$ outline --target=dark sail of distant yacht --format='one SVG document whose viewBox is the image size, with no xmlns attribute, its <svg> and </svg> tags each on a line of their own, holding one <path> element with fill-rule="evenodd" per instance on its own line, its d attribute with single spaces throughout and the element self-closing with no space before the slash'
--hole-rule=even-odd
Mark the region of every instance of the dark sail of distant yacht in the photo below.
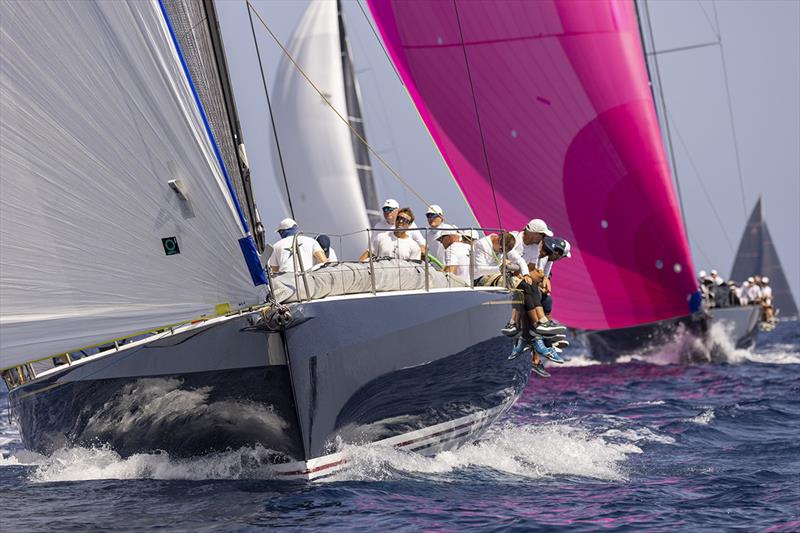
<svg viewBox="0 0 800 533">
<path fill-rule="evenodd" d="M 759 198 L 751 214 L 739 245 L 730 277 L 731 280 L 742 281 L 753 275 L 761 275 L 769 278 L 773 293 L 774 307 L 781 310 L 781 317 L 798 317 L 798 309 L 782 267 L 765 220 L 761 198 Z"/>
</svg>

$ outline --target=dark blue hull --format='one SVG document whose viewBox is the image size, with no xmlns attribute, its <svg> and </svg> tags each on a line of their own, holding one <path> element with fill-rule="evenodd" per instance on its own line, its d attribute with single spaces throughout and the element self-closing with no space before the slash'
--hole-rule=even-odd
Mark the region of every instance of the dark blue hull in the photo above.
<svg viewBox="0 0 800 533">
<path fill-rule="evenodd" d="M 261 446 L 274 452 L 274 463 L 305 461 L 340 451 L 342 444 L 378 442 L 460 420 L 409 448 L 427 453 L 450 448 L 473 439 L 511 406 L 527 384 L 531 362 L 524 357 L 509 361 L 510 341 L 496 333 L 508 313 L 507 295 L 465 291 L 459 294 L 422 294 L 372 298 L 366 301 L 343 300 L 294 305 L 295 322 L 284 333 L 270 332 L 253 325 L 253 318 L 243 317 L 73 365 L 11 391 L 10 399 L 26 447 L 46 454 L 65 446 L 109 446 L 123 456 L 162 450 L 173 456 L 193 456 L 243 447 Z M 407 319 L 369 321 L 374 307 L 385 310 L 387 305 L 397 310 L 408 309 Z M 353 323 L 349 329 L 340 328 L 340 321 Z"/>
</svg>

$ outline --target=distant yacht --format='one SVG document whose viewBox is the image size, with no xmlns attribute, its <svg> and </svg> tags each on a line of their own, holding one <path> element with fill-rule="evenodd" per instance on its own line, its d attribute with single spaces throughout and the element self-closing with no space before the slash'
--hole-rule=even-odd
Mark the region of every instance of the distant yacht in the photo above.
<svg viewBox="0 0 800 533">
<path fill-rule="evenodd" d="M 773 296 L 773 308 L 778 311 L 781 318 L 798 318 L 798 308 L 782 267 L 765 219 L 762 200 L 760 196 L 749 218 L 741 239 L 729 279 L 734 280 L 740 283 L 750 277 L 755 275 L 768 276 Z"/>
</svg>

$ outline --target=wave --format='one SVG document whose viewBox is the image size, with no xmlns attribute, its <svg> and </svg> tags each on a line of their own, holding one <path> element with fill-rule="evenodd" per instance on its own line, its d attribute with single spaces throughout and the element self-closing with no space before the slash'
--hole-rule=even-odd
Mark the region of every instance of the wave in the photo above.
<svg viewBox="0 0 800 533">
<path fill-rule="evenodd" d="M 491 430 L 483 440 L 454 450 L 428 456 L 376 445 L 346 445 L 342 450 L 348 461 L 348 468 L 329 479 L 370 481 L 409 476 L 439 476 L 453 474 L 466 469 L 496 472 L 529 478 L 539 478 L 565 475 L 614 481 L 627 479 L 623 464 L 630 455 L 642 453 L 640 445 L 646 442 L 670 443 L 671 438 L 658 435 L 646 428 L 635 430 L 610 430 L 601 435 L 594 435 L 586 429 L 575 425 L 560 423 L 516 425 L 508 422 Z M 48 456 L 21 450 L 6 458 L 0 458 L 0 466 L 31 466 L 28 476 L 32 482 L 58 482 L 109 479 L 206 480 L 211 479 L 270 479 L 269 459 L 274 453 L 262 447 L 244 448 L 188 459 L 171 458 L 167 453 L 137 454 L 124 458 L 107 447 L 61 449 Z"/>
<path fill-rule="evenodd" d="M 528 478 L 544 478 L 554 476 L 572 476 L 615 481 L 628 480 L 623 464 L 631 454 L 639 454 L 643 452 L 637 443 L 674 441 L 669 437 L 663 437 L 648 431 L 612 432 L 598 436 L 583 428 L 563 423 L 551 423 L 539 425 L 514 425 L 507 423 L 491 430 L 483 440 L 453 451 L 443 452 L 431 457 L 378 446 L 350 446 L 345 449 L 350 458 L 350 467 L 336 476 L 332 480 L 384 480 L 400 475 L 439 476 L 453 474 L 466 469 L 479 469 Z"/>
</svg>

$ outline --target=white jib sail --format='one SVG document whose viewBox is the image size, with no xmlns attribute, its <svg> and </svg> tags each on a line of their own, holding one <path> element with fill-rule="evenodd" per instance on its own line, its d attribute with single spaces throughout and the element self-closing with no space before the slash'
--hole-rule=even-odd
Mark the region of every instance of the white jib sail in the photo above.
<svg viewBox="0 0 800 533">
<path fill-rule="evenodd" d="M 262 301 L 261 290 L 253 286 L 237 241 L 244 232 L 158 1 L 38 2 L 3 0 L 0 4 L 2 46 L 0 160 L 0 368 L 137 332 L 214 313 L 216 304 L 229 304 L 233 308 Z M 181 180 L 186 200 L 170 187 L 169 180 Z"/>
<path fill-rule="evenodd" d="M 283 55 L 278 67 L 273 95 L 273 112 L 284 164 L 293 211 L 301 231 L 342 235 L 367 229 L 369 224 L 356 168 L 349 127 L 334 113 L 289 60 Z M 340 114 L 346 118 L 347 112 L 336 2 L 332 0 L 317 0 L 311 2 L 290 39 L 287 48 L 294 59 Z M 366 236 L 344 238 L 340 251 L 338 239 L 331 237 L 332 243 L 340 259 L 355 259 L 367 246 Z M 279 188 L 284 189 L 283 177 L 276 155 L 274 159 Z"/>
</svg>

